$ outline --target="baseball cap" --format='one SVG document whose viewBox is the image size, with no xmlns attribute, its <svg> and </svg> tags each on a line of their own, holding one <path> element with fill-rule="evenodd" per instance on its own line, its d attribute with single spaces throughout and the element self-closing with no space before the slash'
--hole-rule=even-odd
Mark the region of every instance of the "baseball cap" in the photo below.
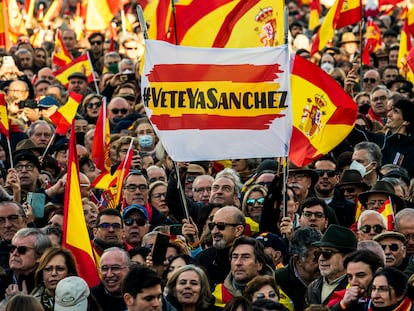
<svg viewBox="0 0 414 311">
<path fill-rule="evenodd" d="M 75 276 L 71 276 L 63 279 L 58 283 L 55 292 L 55 302 L 54 311 L 83 311 L 87 310 L 88 303 L 88 299 L 87 299 L 90 294 L 89 288 L 87 284 L 82 278 Z"/>
</svg>

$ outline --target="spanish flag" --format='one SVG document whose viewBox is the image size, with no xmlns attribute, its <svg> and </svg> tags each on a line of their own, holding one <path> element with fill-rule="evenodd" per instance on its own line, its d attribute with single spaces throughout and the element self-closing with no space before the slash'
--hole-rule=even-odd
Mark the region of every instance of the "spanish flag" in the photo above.
<svg viewBox="0 0 414 311">
<path fill-rule="evenodd" d="M 104 97 L 98 117 L 96 125 L 94 138 L 92 146 L 92 159 L 95 163 L 96 167 L 103 173 L 107 173 L 110 172 L 110 159 L 109 155 L 110 143 L 110 135 L 109 122 L 107 114 L 107 109 L 106 100 Z M 100 189 L 106 189 L 105 185 L 103 188 L 96 187 Z"/>
<path fill-rule="evenodd" d="M 50 118 L 56 126 L 55 134 L 66 135 L 74 119 L 78 109 L 80 103 L 82 99 L 82 95 L 73 92 L 69 92 L 68 100 L 65 105 L 61 106 L 55 113 L 50 116 Z"/>
<path fill-rule="evenodd" d="M 63 0 L 53 0 L 42 19 L 42 23 L 47 26 L 50 23 L 57 17 L 60 16 L 60 13 L 62 9 L 63 4 Z"/>
<path fill-rule="evenodd" d="M 65 86 L 67 87 L 68 83 L 68 79 L 69 75 L 75 72 L 81 72 L 86 75 L 88 79 L 88 83 L 93 82 L 93 69 L 92 69 L 88 54 L 84 54 L 74 59 L 67 65 L 54 72 L 56 79 Z"/>
<path fill-rule="evenodd" d="M 366 33 L 365 37 L 366 37 L 365 47 L 362 56 L 362 63 L 366 65 L 369 65 L 370 59 L 370 54 L 375 52 L 377 49 L 381 47 L 381 32 L 377 24 L 373 22 L 371 18 L 368 18 L 367 24 L 366 27 Z"/>
<path fill-rule="evenodd" d="M 99 284 L 100 280 L 93 255 L 83 211 L 79 182 L 78 160 L 76 150 L 76 142 L 74 124 L 72 124 L 72 128 L 70 138 L 68 156 L 67 178 L 65 190 L 64 203 L 64 219 L 62 237 L 62 247 L 70 250 L 73 254 L 77 263 L 77 268 L 80 276 L 88 283 L 89 287 L 93 287 Z"/>
<path fill-rule="evenodd" d="M 320 23 L 321 7 L 321 5 L 319 0 L 311 0 L 310 3 L 310 9 L 309 24 L 309 28 L 310 30 L 314 30 Z"/>
<path fill-rule="evenodd" d="M 10 47 L 10 41 L 8 31 L 8 27 L 7 6 L 5 0 L 0 0 L 0 48 L 4 48 L 8 51 Z"/>
<path fill-rule="evenodd" d="M 346 26 L 354 24 L 358 22 L 362 19 L 362 5 L 361 0 L 348 0 L 343 3 L 338 21 L 337 22 L 336 29 L 342 28 Z"/>
<path fill-rule="evenodd" d="M 378 212 L 384 216 L 387 221 L 387 230 L 390 231 L 394 231 L 394 214 L 393 210 L 391 197 L 390 196 L 378 210 Z"/>
<path fill-rule="evenodd" d="M 314 38 L 313 43 L 311 49 L 311 55 L 313 55 L 319 51 L 323 50 L 327 45 L 330 40 L 334 37 L 334 32 L 337 27 L 338 20 L 339 20 L 344 0 L 336 0 L 333 6 L 329 10 L 322 24 Z"/>
<path fill-rule="evenodd" d="M 290 142 L 289 159 L 297 166 L 302 167 L 330 151 L 340 143 L 350 132 L 353 128 L 356 119 L 357 111 L 357 105 L 352 99 L 334 79 L 323 71 L 321 68 L 301 57 L 295 57 L 291 77 L 291 89 L 300 91 L 292 91 L 293 115 L 293 129 Z"/>
<path fill-rule="evenodd" d="M 9 123 L 7 109 L 5 98 L 5 94 L 0 93 L 0 133 L 6 137 L 8 140 L 9 138 Z"/>
<path fill-rule="evenodd" d="M 181 1 L 175 4 L 175 20 L 171 15 L 170 0 L 160 0 L 156 12 L 152 19 L 149 34 L 149 38 L 167 41 L 173 44 L 196 47 L 229 47 L 234 48 L 268 46 L 276 46 L 284 44 L 283 17 L 284 2 L 271 0 L 203 0 Z"/>
<path fill-rule="evenodd" d="M 116 0 L 89 0 L 87 6 L 86 14 L 85 27 L 87 32 L 100 31 L 106 30 L 109 24 L 116 14 L 120 11 L 121 7 L 121 2 Z"/>
<path fill-rule="evenodd" d="M 402 30 L 401 31 L 399 49 L 398 60 L 397 65 L 400 69 L 401 74 L 409 81 L 414 82 L 414 76 L 413 71 L 409 64 L 408 60 L 412 61 L 409 53 L 413 46 L 411 42 L 412 36 L 409 29 L 408 20 L 406 19 L 403 24 Z"/>
<path fill-rule="evenodd" d="M 60 67 L 62 67 L 72 62 L 73 59 L 72 56 L 67 49 L 63 41 L 60 30 L 57 30 L 56 35 L 55 42 L 55 46 L 54 50 L 52 54 L 52 62 L 55 66 Z"/>
</svg>

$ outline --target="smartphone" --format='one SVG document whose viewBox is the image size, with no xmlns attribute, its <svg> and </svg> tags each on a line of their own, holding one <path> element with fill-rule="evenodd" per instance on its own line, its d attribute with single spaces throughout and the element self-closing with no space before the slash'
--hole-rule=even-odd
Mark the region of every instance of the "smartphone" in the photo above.
<svg viewBox="0 0 414 311">
<path fill-rule="evenodd" d="M 132 73 L 128 73 L 126 74 L 121 74 L 120 77 L 120 81 L 123 82 L 134 81 L 135 79 L 135 75 Z"/>
<path fill-rule="evenodd" d="M 35 218 L 42 218 L 44 217 L 45 197 L 46 199 L 45 194 L 41 193 L 38 193 L 28 192 L 27 198 L 27 202 L 32 206 L 33 214 Z"/>
<path fill-rule="evenodd" d="M 170 225 L 169 227 L 169 231 L 171 235 L 182 235 L 182 225 L 180 224 L 173 224 L 175 225 Z"/>
<path fill-rule="evenodd" d="M 167 250 L 169 243 L 169 239 L 170 239 L 169 235 L 164 234 L 162 233 L 158 233 L 152 250 L 152 260 L 155 266 L 156 265 L 162 265 L 165 260 L 165 258 Z"/>
</svg>

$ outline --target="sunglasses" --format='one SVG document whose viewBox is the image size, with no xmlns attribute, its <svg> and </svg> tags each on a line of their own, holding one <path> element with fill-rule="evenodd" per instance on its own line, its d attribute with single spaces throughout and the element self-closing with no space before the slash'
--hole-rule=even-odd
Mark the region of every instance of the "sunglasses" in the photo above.
<svg viewBox="0 0 414 311">
<path fill-rule="evenodd" d="M 368 83 L 368 82 L 373 83 L 377 82 L 378 81 L 374 78 L 365 78 L 364 77 L 363 82 Z"/>
<path fill-rule="evenodd" d="M 257 203 L 258 205 L 263 206 L 265 199 L 266 198 L 260 198 L 256 199 L 247 199 L 246 202 L 247 206 L 253 206 Z"/>
<path fill-rule="evenodd" d="M 341 252 L 338 251 L 330 250 L 319 250 L 317 254 L 319 255 L 318 257 L 318 259 L 321 254 L 323 258 L 327 260 L 328 260 L 334 255 Z"/>
<path fill-rule="evenodd" d="M 97 226 L 103 229 L 109 229 L 111 226 L 114 230 L 121 229 L 122 227 L 122 225 L 118 223 L 108 223 L 104 222 L 106 223 L 102 223 Z"/>
<path fill-rule="evenodd" d="M 398 251 L 399 249 L 399 245 L 397 243 L 393 243 L 391 244 L 381 244 L 382 250 L 383 248 L 384 252 L 387 247 L 388 246 L 391 251 L 394 252 Z"/>
<path fill-rule="evenodd" d="M 128 110 L 124 108 L 121 109 L 115 108 L 111 110 L 112 113 L 117 115 L 118 114 L 120 113 L 124 115 L 125 113 L 126 115 Z"/>
<path fill-rule="evenodd" d="M 326 172 L 327 176 L 331 178 L 337 175 L 337 172 L 334 170 L 330 170 L 318 169 L 316 170 L 319 176 L 322 177 L 325 175 Z"/>
<path fill-rule="evenodd" d="M 101 103 L 102 104 L 99 100 L 99 102 L 91 102 L 87 104 L 86 103 L 86 108 L 91 109 L 95 107 L 97 108 L 101 107 Z"/>
<path fill-rule="evenodd" d="M 127 218 L 125 219 L 124 220 L 124 224 L 127 226 L 132 226 L 134 222 L 139 226 L 141 226 L 139 227 L 145 226 L 146 222 L 146 220 L 142 218 L 135 219 L 133 218 Z"/>
<path fill-rule="evenodd" d="M 355 187 L 350 187 L 348 188 L 342 188 L 342 192 L 345 193 L 355 193 L 356 189 Z"/>
<path fill-rule="evenodd" d="M 91 45 L 100 45 L 104 42 L 102 41 L 91 41 L 91 43 L 90 41 Z"/>
<path fill-rule="evenodd" d="M 383 232 L 385 230 L 383 226 L 379 225 L 372 225 L 374 226 L 368 225 L 364 225 L 359 229 L 364 233 L 370 233 L 372 228 L 374 231 L 374 233 L 378 234 Z"/>
<path fill-rule="evenodd" d="M 36 249 L 35 248 L 24 246 L 20 246 L 18 247 L 14 245 L 11 245 L 9 248 L 9 252 L 12 253 L 14 253 L 15 250 L 17 250 L 18 254 L 22 255 L 26 254 L 28 250 L 32 249 Z"/>
<path fill-rule="evenodd" d="M 241 224 L 226 223 L 224 222 L 220 222 L 216 223 L 212 222 L 208 224 L 208 228 L 211 230 L 209 231 L 213 230 L 217 225 L 217 229 L 221 231 L 225 230 L 226 227 L 229 226 L 235 227 Z"/>
</svg>

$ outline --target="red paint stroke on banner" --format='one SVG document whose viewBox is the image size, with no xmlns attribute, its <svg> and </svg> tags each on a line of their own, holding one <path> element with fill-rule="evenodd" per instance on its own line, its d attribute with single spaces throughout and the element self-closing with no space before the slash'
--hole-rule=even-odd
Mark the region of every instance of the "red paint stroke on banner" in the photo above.
<svg viewBox="0 0 414 311">
<path fill-rule="evenodd" d="M 159 130 L 188 130 L 192 129 L 207 130 L 267 130 L 274 119 L 285 117 L 285 114 L 273 114 L 254 116 L 237 116 L 233 117 L 207 114 L 185 114 L 178 117 L 174 117 L 164 114 L 162 115 L 151 115 L 151 121 L 157 126 Z"/>
<path fill-rule="evenodd" d="M 206 81 L 225 81 L 242 83 L 243 82 L 249 83 L 256 82 L 271 82 L 278 78 L 278 73 L 283 73 L 284 71 L 280 70 L 280 64 L 263 65 L 241 64 L 231 65 L 201 64 L 160 64 L 154 66 L 147 75 L 149 82 L 183 82 Z"/>
</svg>

